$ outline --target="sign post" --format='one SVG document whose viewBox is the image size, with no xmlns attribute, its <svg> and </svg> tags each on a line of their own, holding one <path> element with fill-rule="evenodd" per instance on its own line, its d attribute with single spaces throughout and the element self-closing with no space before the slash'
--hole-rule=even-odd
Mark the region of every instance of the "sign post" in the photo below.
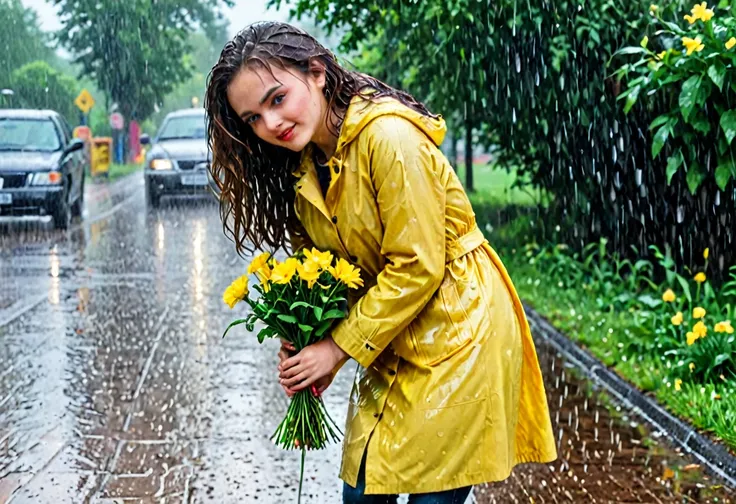
<svg viewBox="0 0 736 504">
<path fill-rule="evenodd" d="M 115 159 L 117 163 L 122 164 L 124 161 L 124 146 L 123 137 L 124 119 L 123 115 L 118 112 L 113 112 L 110 116 L 110 127 L 114 130 L 115 142 Z"/>
<path fill-rule="evenodd" d="M 91 95 L 86 88 L 81 91 L 77 97 L 74 102 L 81 112 L 80 117 L 80 125 L 87 125 L 87 115 L 92 108 L 95 104 L 95 100 Z"/>
</svg>

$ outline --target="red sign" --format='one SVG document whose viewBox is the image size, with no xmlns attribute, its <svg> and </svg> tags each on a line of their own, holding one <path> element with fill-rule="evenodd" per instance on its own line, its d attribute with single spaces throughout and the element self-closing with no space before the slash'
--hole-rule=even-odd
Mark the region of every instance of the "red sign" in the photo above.
<svg viewBox="0 0 736 504">
<path fill-rule="evenodd" d="M 123 129 L 124 125 L 124 119 L 121 113 L 115 112 L 110 115 L 110 124 L 111 128 L 115 130 L 119 130 Z"/>
<path fill-rule="evenodd" d="M 91 138 L 91 129 L 87 126 L 76 126 L 73 131 L 73 137 L 78 138 L 86 142 Z"/>
</svg>

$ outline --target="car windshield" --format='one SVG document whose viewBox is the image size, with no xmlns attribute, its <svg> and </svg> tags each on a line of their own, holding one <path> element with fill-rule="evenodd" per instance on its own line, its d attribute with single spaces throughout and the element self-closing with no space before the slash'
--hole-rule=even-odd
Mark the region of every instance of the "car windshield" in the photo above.
<svg viewBox="0 0 736 504">
<path fill-rule="evenodd" d="M 16 150 L 21 151 L 57 151 L 60 147 L 60 141 L 55 126 L 51 120 L 41 119 L 0 118 L 0 151 Z"/>
<path fill-rule="evenodd" d="M 163 126 L 158 138 L 159 140 L 176 139 L 185 139 L 190 138 L 197 139 L 201 139 L 205 138 L 205 119 L 203 115 L 201 116 L 195 116 L 175 117 L 168 120 Z"/>
</svg>

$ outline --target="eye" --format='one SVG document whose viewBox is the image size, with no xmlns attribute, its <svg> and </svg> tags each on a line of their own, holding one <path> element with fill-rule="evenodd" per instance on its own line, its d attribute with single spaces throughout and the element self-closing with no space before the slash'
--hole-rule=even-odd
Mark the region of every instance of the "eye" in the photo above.
<svg viewBox="0 0 736 504">
<path fill-rule="evenodd" d="M 253 114 L 246 119 L 246 124 L 252 124 L 260 117 L 256 114 Z"/>
<path fill-rule="evenodd" d="M 278 95 L 274 98 L 273 103 L 274 105 L 278 105 L 282 103 L 284 98 L 285 98 L 285 94 L 282 94 Z"/>
</svg>

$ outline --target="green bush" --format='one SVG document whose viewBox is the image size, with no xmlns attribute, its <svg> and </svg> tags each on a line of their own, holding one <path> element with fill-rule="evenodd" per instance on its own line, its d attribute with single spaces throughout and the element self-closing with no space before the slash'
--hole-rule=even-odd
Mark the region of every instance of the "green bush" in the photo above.
<svg viewBox="0 0 736 504">
<path fill-rule="evenodd" d="M 79 111 L 74 104 L 74 100 L 78 94 L 79 88 L 76 80 L 54 69 L 46 61 L 33 61 L 13 71 L 11 75 L 15 106 L 23 108 L 48 109 L 55 110 L 65 117 L 72 126 L 78 124 L 79 118 Z"/>
<path fill-rule="evenodd" d="M 674 8 L 661 9 L 654 4 L 650 9 L 658 29 L 651 38 L 645 35 L 640 47 L 627 47 L 617 52 L 617 55 L 638 54 L 638 61 L 623 65 L 616 74 L 627 80 L 627 90 L 618 97 L 626 100 L 625 111 L 629 111 L 640 97 L 658 95 L 677 96 L 677 102 L 654 119 L 649 128 L 653 131 L 652 157 L 656 159 L 666 145 L 668 184 L 678 171 L 685 171 L 689 191 L 694 194 L 707 175 L 713 176 L 719 189 L 725 191 L 736 174 L 736 161 L 733 140 L 736 134 L 736 19 L 725 9 L 721 9 L 718 16 L 704 4 L 694 6 L 690 14 L 684 16 L 687 23 L 677 21 L 679 13 Z M 715 170 L 705 171 L 703 159 L 715 159 Z M 736 3 L 729 11 L 736 14 Z"/>
</svg>

